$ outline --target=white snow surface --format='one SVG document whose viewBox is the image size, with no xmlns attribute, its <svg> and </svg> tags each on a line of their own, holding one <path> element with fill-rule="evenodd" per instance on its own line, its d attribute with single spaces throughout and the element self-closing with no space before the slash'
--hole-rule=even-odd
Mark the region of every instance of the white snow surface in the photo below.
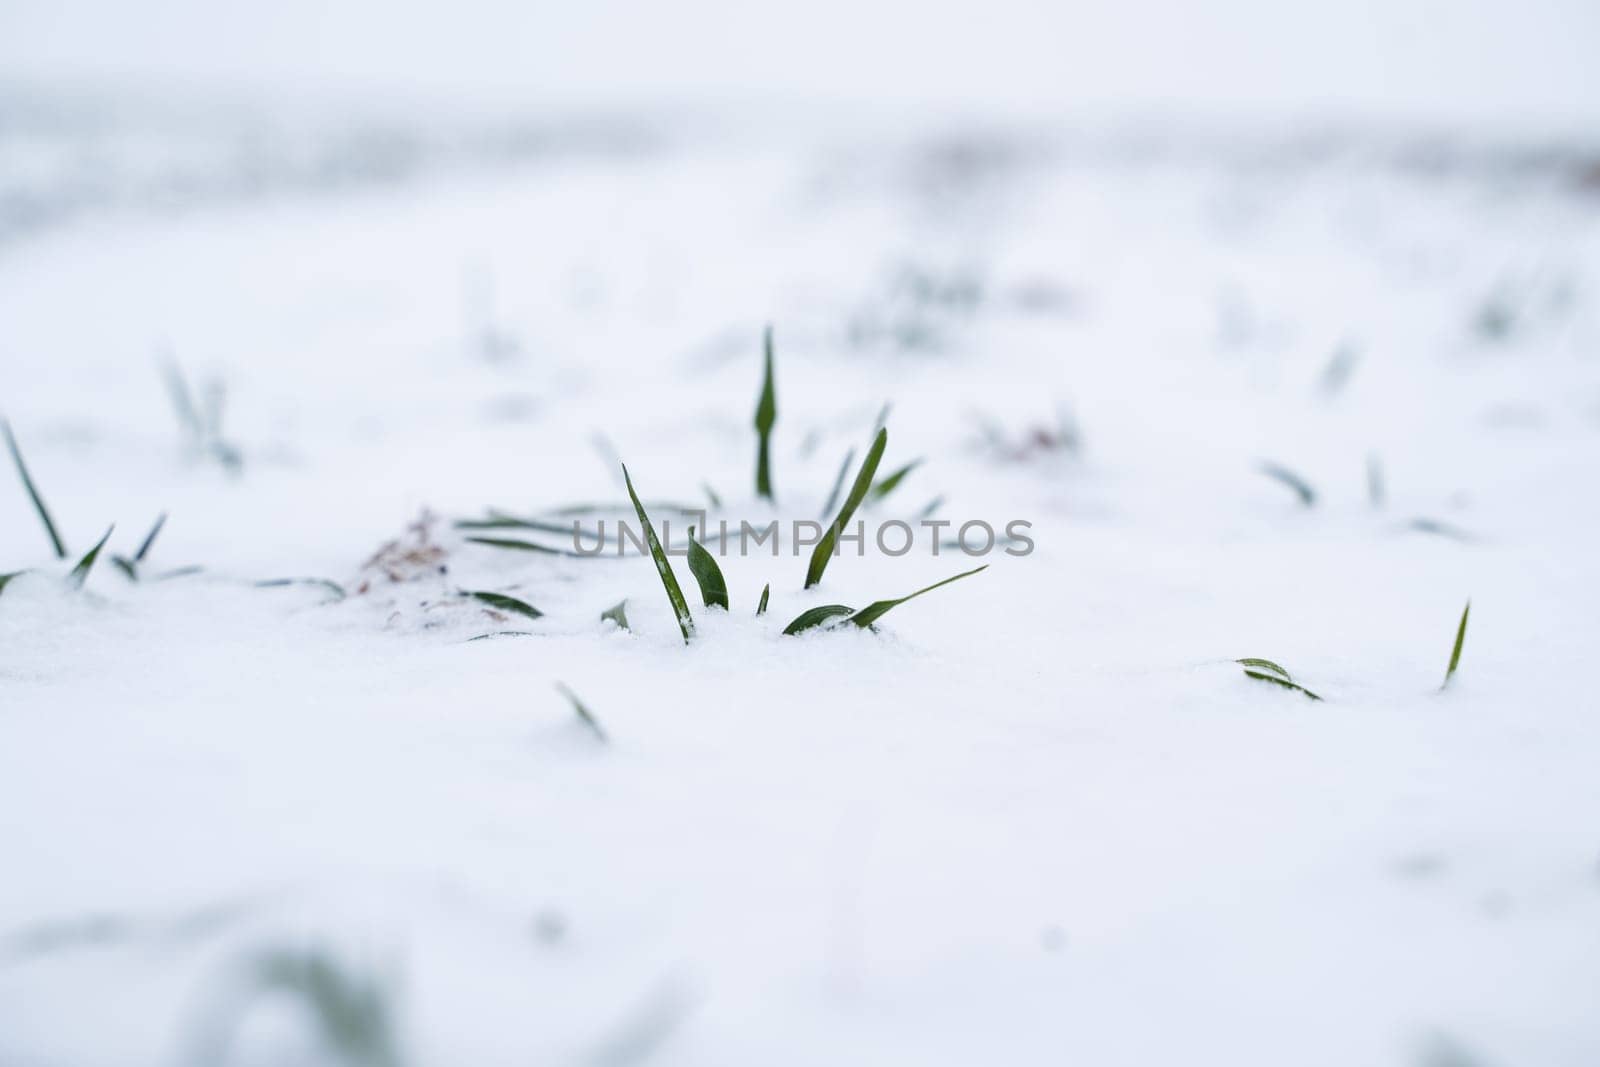
<svg viewBox="0 0 1600 1067">
<path fill-rule="evenodd" d="M 649 1064 L 1544 1065 L 1600 1064 L 1600 718 L 1590 668 L 1600 631 L 1600 203 L 1592 150 L 1381 131 L 982 128 L 795 133 L 671 124 L 490 159 L 424 146 L 400 173 L 329 185 L 313 151 L 242 170 L 236 144 L 143 134 L 99 161 L 118 177 L 0 243 L 0 405 L 75 558 L 115 521 L 108 552 L 130 555 L 160 512 L 170 516 L 135 584 L 102 559 L 73 593 L 8 463 L 0 475 L 0 571 L 29 569 L 0 592 L 0 1065 L 22 1067 L 210 1063 L 202 1037 L 262 953 L 303 950 L 383 987 L 395 1060 L 414 1065 Z M 733 610 L 705 610 L 679 560 L 700 631 L 685 647 L 648 558 L 566 559 L 469 545 L 452 520 L 623 499 L 618 456 L 647 500 L 702 502 L 709 483 L 731 519 L 817 519 L 845 451 L 861 456 L 883 403 L 892 402 L 885 470 L 926 459 L 867 519 L 913 519 L 936 496 L 947 519 L 1029 520 L 1036 550 L 900 607 L 872 631 L 779 633 L 805 607 L 897 597 L 978 563 L 957 551 L 845 554 L 806 592 L 803 556 L 723 556 Z M 304 1002 L 276 994 L 241 1008 L 226 1063 L 391 1062 L 329 1041 Z M 243 457 L 234 475 L 186 444 L 160 374 L 164 359 L 227 389 L 222 431 Z M 752 492 L 761 331 L 776 329 L 775 507 Z M 366 561 L 427 512 L 441 557 L 386 573 Z M 11 150 L 42 168 L 18 187 L 49 194 L 78 152 L 49 139 Z M 1245 677 L 1236 658 L 1275 659 L 1324 701 Z M 505 591 L 546 615 L 497 620 L 458 589 Z M 1318 490 L 1310 509 L 1257 467 L 1288 466 Z M 1473 606 L 1459 673 L 1440 691 L 1460 611 Z M 351 594 L 337 603 L 320 586 L 255 587 L 280 577 L 329 578 Z M 610 737 L 601 745 L 554 683 L 576 691 Z M 625 597 L 631 633 L 598 618 Z"/>
</svg>

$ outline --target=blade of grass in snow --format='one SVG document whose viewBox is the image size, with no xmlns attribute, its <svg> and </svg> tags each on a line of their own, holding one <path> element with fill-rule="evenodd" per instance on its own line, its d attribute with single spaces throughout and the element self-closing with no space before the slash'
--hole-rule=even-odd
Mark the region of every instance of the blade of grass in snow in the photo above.
<svg viewBox="0 0 1600 1067">
<path fill-rule="evenodd" d="M 723 508 L 723 503 L 719 495 L 709 483 L 702 483 L 702 489 L 705 494 L 712 509 L 719 510 Z"/>
<path fill-rule="evenodd" d="M 1234 661 L 1243 667 L 1246 676 L 1255 679 L 1270 682 L 1284 688 L 1300 692 L 1315 701 L 1321 701 L 1323 698 L 1293 680 L 1288 671 L 1273 661 L 1255 657 L 1247 657 Z"/>
<path fill-rule="evenodd" d="M 20 571 L 0 574 L 0 592 L 2 592 L 7 584 L 13 579 L 26 572 Z"/>
<path fill-rule="evenodd" d="M 609 743 L 609 738 L 597 719 L 572 690 L 563 683 L 556 681 L 555 686 L 567 699 L 571 704 L 577 717 L 593 734 L 602 743 Z"/>
<path fill-rule="evenodd" d="M 945 501 L 945 497 L 941 495 L 936 497 L 927 503 L 918 514 L 919 519 L 927 518 L 935 514 Z"/>
<path fill-rule="evenodd" d="M 986 564 L 971 570 L 957 574 L 900 598 L 877 601 L 855 613 L 847 620 L 859 627 L 869 627 L 890 610 L 908 601 L 931 591 L 987 569 Z"/>
<path fill-rule="evenodd" d="M 307 577 L 283 578 L 258 581 L 253 585 L 258 588 L 279 588 L 293 586 L 307 586 L 323 588 L 334 594 L 334 601 L 345 600 L 346 593 L 343 587 L 337 583 L 327 579 Z M 173 574 L 165 575 L 161 577 L 172 577 L 176 572 Z"/>
<path fill-rule="evenodd" d="M 852 614 L 854 609 L 848 606 L 836 604 L 832 605 L 823 605 L 809 609 L 798 616 L 782 631 L 786 635 L 795 635 L 828 622 L 833 619 Z"/>
<path fill-rule="evenodd" d="M 1464 643 L 1470 611 L 1470 599 L 1466 604 L 1462 613 L 1445 677 L 1440 689 L 1441 692 L 1447 687 L 1458 667 Z"/>
<path fill-rule="evenodd" d="M 467 643 L 504 637 L 538 636 L 533 632 L 529 631 L 497 631 L 484 634 L 478 635 L 468 639 Z"/>
<path fill-rule="evenodd" d="M 819 583 L 831 558 L 840 533 L 847 524 L 871 486 L 877 468 L 887 444 L 887 428 L 879 430 L 837 517 L 814 549 L 806 577 L 805 588 L 809 588 Z"/>
<path fill-rule="evenodd" d="M 138 581 L 137 565 L 143 561 L 149 552 L 157 536 L 162 529 L 167 518 L 166 513 L 161 513 L 132 559 L 118 555 L 112 557 L 112 563 L 132 581 Z"/>
<path fill-rule="evenodd" d="M 1472 535 L 1460 528 L 1434 519 L 1420 517 L 1412 520 L 1408 523 L 1408 528 L 1415 531 L 1430 534 L 1463 543 L 1471 543 L 1474 539 Z"/>
<path fill-rule="evenodd" d="M 822 517 L 825 518 L 833 512 L 853 460 L 855 453 L 852 447 L 847 453 L 840 466 L 834 482 L 826 499 L 822 512 Z"/>
<path fill-rule="evenodd" d="M 766 612 L 768 605 L 770 590 L 770 582 L 764 586 L 760 597 L 756 614 L 758 616 L 762 615 Z"/>
<path fill-rule="evenodd" d="M 1308 508 L 1313 507 L 1316 501 L 1316 492 L 1305 480 L 1295 473 L 1280 465 L 1268 462 L 1260 464 L 1259 471 L 1288 487 L 1296 493 L 1302 505 Z"/>
<path fill-rule="evenodd" d="M 58 559 L 67 557 L 67 550 L 59 535 L 48 511 L 28 471 L 8 422 L 0 421 L 0 430 L 4 431 L 8 447 L 21 480 L 46 531 Z"/>
<path fill-rule="evenodd" d="M 78 562 L 68 576 L 68 583 L 74 588 L 82 588 L 101 550 L 106 543 L 114 528 L 114 524 L 83 558 Z"/>
<path fill-rule="evenodd" d="M 729 598 L 725 579 L 715 559 L 694 537 L 694 526 L 688 527 L 688 542 L 687 559 L 689 568 L 700 589 L 704 606 L 719 606 L 729 610 Z"/>
<path fill-rule="evenodd" d="M 871 487 L 871 496 L 876 501 L 880 501 L 896 489 L 905 478 L 925 461 L 920 458 L 910 462 L 879 481 Z"/>
<path fill-rule="evenodd" d="M 622 631 L 631 629 L 625 613 L 626 598 L 614 606 L 601 613 L 601 621 L 609 620 L 615 623 Z"/>
<path fill-rule="evenodd" d="M 486 591 L 471 591 L 463 590 L 461 595 L 475 599 L 496 609 L 521 615 L 533 619 L 541 618 L 544 614 L 531 605 L 519 599 L 503 594 Z"/>
<path fill-rule="evenodd" d="M 770 501 L 775 499 L 771 482 L 770 461 L 770 439 L 777 415 L 773 369 L 773 332 L 770 324 L 764 332 L 764 374 L 762 387 L 754 417 L 754 425 L 758 435 L 758 449 L 756 471 L 756 494 Z"/>
<path fill-rule="evenodd" d="M 627 490 L 636 512 L 637 517 L 644 531 L 653 561 L 680 628 L 685 644 L 689 642 L 694 632 L 693 620 L 675 575 L 654 531 L 644 507 L 640 502 L 632 484 L 625 464 L 621 464 Z"/>
<path fill-rule="evenodd" d="M 477 537 L 467 537 L 464 541 L 489 547 L 557 555 L 563 555 L 562 550 L 528 541 L 516 539 Z"/>
</svg>

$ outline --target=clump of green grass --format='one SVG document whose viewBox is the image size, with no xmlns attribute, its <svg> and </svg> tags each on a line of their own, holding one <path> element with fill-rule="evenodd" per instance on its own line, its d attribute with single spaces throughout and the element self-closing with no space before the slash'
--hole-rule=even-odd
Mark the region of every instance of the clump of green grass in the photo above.
<svg viewBox="0 0 1600 1067">
<path fill-rule="evenodd" d="M 756 469 L 756 494 L 772 502 L 775 498 L 771 480 L 770 461 L 770 440 L 777 416 L 773 367 L 773 332 L 770 324 L 764 331 L 764 371 L 763 382 L 754 417 L 754 425 L 758 435 L 758 445 Z"/>
<path fill-rule="evenodd" d="M 474 591 L 462 590 L 460 595 L 477 600 L 498 610 L 520 615 L 532 619 L 542 618 L 544 613 L 522 600 L 504 594 L 487 591 Z"/>
<path fill-rule="evenodd" d="M 820 581 L 833 554 L 840 533 L 850 520 L 869 490 L 887 444 L 887 428 L 880 428 L 839 513 L 813 551 L 806 577 L 805 588 L 810 588 Z"/>
<path fill-rule="evenodd" d="M 725 610 L 729 609 L 729 597 L 725 579 L 714 557 L 694 538 L 694 526 L 688 527 L 688 566 L 701 591 L 703 603 L 706 607 L 719 606 Z"/>
<path fill-rule="evenodd" d="M 65 559 L 67 550 L 33 480 L 30 475 L 8 422 L 0 420 L 0 430 L 4 433 L 10 453 L 23 485 L 46 532 L 58 559 Z"/>
<path fill-rule="evenodd" d="M 69 586 L 75 589 L 81 589 L 85 583 L 89 574 L 101 551 L 114 529 L 114 523 L 86 555 L 80 559 L 69 574 L 67 579 Z"/>
<path fill-rule="evenodd" d="M 1459 665 L 1465 639 L 1470 611 L 1470 600 L 1468 600 L 1461 615 L 1448 665 L 1446 674 L 1440 688 L 1441 692 L 1448 686 Z"/>
<path fill-rule="evenodd" d="M 579 720 L 590 730 L 597 740 L 604 744 L 609 744 L 609 738 L 598 720 L 590 710 L 572 690 L 563 683 L 557 681 L 554 686 L 567 698 Z"/>
<path fill-rule="evenodd" d="M 798 634 L 841 618 L 859 627 L 870 628 L 880 618 L 895 607 L 931 591 L 987 569 L 986 564 L 971 570 L 954 575 L 902 597 L 877 601 L 858 611 L 846 605 L 822 605 L 808 610 L 791 622 L 783 632 L 787 635 Z"/>
<path fill-rule="evenodd" d="M 655 533 L 648 516 L 633 486 L 625 464 L 621 464 L 627 490 L 636 512 L 637 517 L 644 531 L 652 558 L 686 644 L 691 640 L 695 629 L 693 619 L 676 577 Z"/>
<path fill-rule="evenodd" d="M 1279 686 L 1302 693 L 1312 700 L 1320 702 L 1323 698 L 1293 680 L 1288 671 L 1273 661 L 1252 657 L 1248 657 L 1234 661 L 1243 667 L 1245 675 L 1254 679 L 1270 682 Z"/>
<path fill-rule="evenodd" d="M 631 630 L 625 611 L 626 598 L 600 614 L 600 618 L 602 622 L 610 619 L 620 630 Z"/>
<path fill-rule="evenodd" d="M 1261 473 L 1283 484 L 1294 492 L 1303 506 L 1309 509 L 1315 505 L 1317 497 L 1315 489 L 1299 475 L 1285 467 L 1271 462 L 1260 463 L 1259 469 Z"/>
</svg>

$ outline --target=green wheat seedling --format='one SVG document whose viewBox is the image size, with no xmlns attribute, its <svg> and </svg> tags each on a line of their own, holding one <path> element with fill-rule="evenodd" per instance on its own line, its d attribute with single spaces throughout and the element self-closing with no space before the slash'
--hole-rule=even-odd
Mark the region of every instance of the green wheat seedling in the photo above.
<svg viewBox="0 0 1600 1067">
<path fill-rule="evenodd" d="M 1467 629 L 1470 610 L 1470 600 L 1468 600 L 1461 615 L 1455 639 L 1444 680 L 1440 688 L 1441 692 L 1448 686 L 1459 665 Z"/>
<path fill-rule="evenodd" d="M 725 610 L 729 609 L 729 597 L 725 579 L 715 559 L 694 537 L 694 526 L 688 527 L 688 566 L 701 591 L 703 603 L 706 607 L 719 606 Z"/>
<path fill-rule="evenodd" d="M 775 500 L 771 479 L 770 462 L 770 438 L 777 416 L 773 367 L 773 331 L 769 324 L 764 333 L 764 378 L 754 417 L 754 426 L 758 435 L 758 444 L 755 479 L 757 496 L 771 501 Z"/>
<path fill-rule="evenodd" d="M 908 463 L 882 479 L 872 486 L 870 496 L 876 502 L 882 500 L 897 488 L 905 478 L 919 467 L 924 461 L 921 457 Z"/>
<path fill-rule="evenodd" d="M 610 620 L 621 630 L 631 630 L 625 611 L 627 601 L 625 599 L 601 613 L 600 618 L 602 622 Z"/>
<path fill-rule="evenodd" d="M 65 559 L 67 550 L 27 468 L 8 422 L 0 420 L 0 430 L 4 433 L 10 453 L 22 483 L 45 530 L 58 559 Z"/>
<path fill-rule="evenodd" d="M 770 591 L 770 583 L 764 585 L 764 587 L 759 599 L 756 615 L 761 617 L 766 611 L 768 606 Z"/>
<path fill-rule="evenodd" d="M 894 608 L 926 593 L 987 569 L 985 565 L 954 575 L 902 597 L 877 601 L 858 611 L 846 605 L 824 605 L 812 608 L 798 616 L 782 632 L 787 635 L 795 635 L 840 619 L 862 628 L 870 628 L 880 618 Z"/>
<path fill-rule="evenodd" d="M 855 457 L 855 451 L 853 446 L 847 453 L 840 465 L 835 479 L 822 509 L 821 517 L 826 518 L 828 514 L 833 512 L 851 465 Z"/>
<path fill-rule="evenodd" d="M 461 590 L 461 596 L 475 599 L 495 609 L 532 619 L 543 618 L 543 613 L 531 605 L 517 598 L 494 592 Z"/>
<path fill-rule="evenodd" d="M 1301 504 L 1308 509 L 1316 504 L 1317 494 L 1314 488 L 1296 473 L 1278 464 L 1267 462 L 1259 465 L 1260 472 L 1291 489 L 1297 496 Z"/>
<path fill-rule="evenodd" d="M 82 557 L 69 574 L 67 579 L 69 586 L 75 589 L 81 589 L 85 583 L 89 574 L 101 551 L 114 529 L 114 523 L 89 552 Z"/>
<path fill-rule="evenodd" d="M 557 681 L 554 686 L 567 698 L 579 720 L 590 730 L 597 740 L 603 744 L 609 744 L 609 738 L 598 720 L 590 710 L 572 690 L 563 683 Z"/>
<path fill-rule="evenodd" d="M 658 540 L 645 509 L 634 489 L 625 464 L 621 464 L 627 490 L 645 535 L 652 559 L 676 618 L 685 643 L 689 643 L 694 633 L 694 623 L 687 604 L 669 561 Z"/>
<path fill-rule="evenodd" d="M 809 588 L 820 582 L 837 544 L 840 533 L 849 522 L 869 490 L 887 444 L 887 428 L 880 428 L 837 517 L 814 549 L 808 569 L 804 587 Z"/>
<path fill-rule="evenodd" d="M 332 594 L 332 599 L 326 602 L 331 603 L 344 600 L 347 594 L 341 585 L 329 579 L 310 577 L 291 577 L 257 581 L 253 584 L 257 588 L 281 588 L 295 586 L 304 586 L 320 588 Z"/>
<path fill-rule="evenodd" d="M 166 513 L 162 512 L 132 558 L 114 554 L 110 561 L 131 581 L 139 581 L 138 565 L 143 562 L 150 551 L 167 518 Z"/>
<path fill-rule="evenodd" d="M 1323 698 L 1293 680 L 1288 671 L 1272 661 L 1260 658 L 1248 657 L 1234 661 L 1243 667 L 1245 675 L 1254 679 L 1270 682 L 1284 688 L 1300 692 L 1315 701 L 1321 701 Z"/>
</svg>

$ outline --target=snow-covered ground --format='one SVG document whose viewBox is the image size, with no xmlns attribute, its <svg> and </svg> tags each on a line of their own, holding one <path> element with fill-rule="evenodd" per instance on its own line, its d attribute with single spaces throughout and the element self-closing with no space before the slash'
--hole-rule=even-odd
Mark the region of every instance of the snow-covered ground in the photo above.
<svg viewBox="0 0 1600 1067">
<path fill-rule="evenodd" d="M 282 125 L 20 98 L 0 131 L 0 405 L 72 555 L 59 563 L 8 461 L 0 472 L 0 573 L 27 569 L 0 592 L 0 1064 L 843 1064 L 1590 1065 L 1600 1062 L 1600 712 L 1588 674 L 1600 628 L 1600 154 L 1592 143 L 1397 126 L 805 125 L 590 118 L 459 126 L 300 115 Z M 865 517 L 1031 522 L 1032 554 L 844 554 L 805 592 L 805 555 L 723 555 L 732 611 L 704 609 L 680 559 L 700 632 L 686 648 L 648 558 L 569 559 L 471 545 L 454 520 L 625 500 L 619 457 L 647 500 L 722 501 L 712 519 L 818 519 L 846 452 L 860 458 L 888 402 L 886 471 L 926 460 Z M 984 561 L 990 569 L 897 609 L 877 629 L 780 634 L 803 608 L 899 596 Z M 766 322 L 776 333 L 775 506 L 755 498 L 753 416 Z M 102 557 L 80 593 L 59 577 L 115 521 L 107 553 L 131 555 L 161 512 L 170 517 L 133 583 Z M 195 442 L 168 395 L 174 365 L 201 407 L 225 390 L 217 441 Z M 1244 676 L 1240 656 L 1281 662 L 1323 701 Z M 507 592 L 545 613 L 504 619 L 460 589 Z M 1459 673 L 1439 692 L 1462 608 L 1473 606 Z M 1310 508 L 1260 467 L 1292 469 L 1317 491 Z M 609 744 L 578 720 L 558 681 L 591 708 Z M 631 631 L 599 618 L 624 598 Z"/>
</svg>

